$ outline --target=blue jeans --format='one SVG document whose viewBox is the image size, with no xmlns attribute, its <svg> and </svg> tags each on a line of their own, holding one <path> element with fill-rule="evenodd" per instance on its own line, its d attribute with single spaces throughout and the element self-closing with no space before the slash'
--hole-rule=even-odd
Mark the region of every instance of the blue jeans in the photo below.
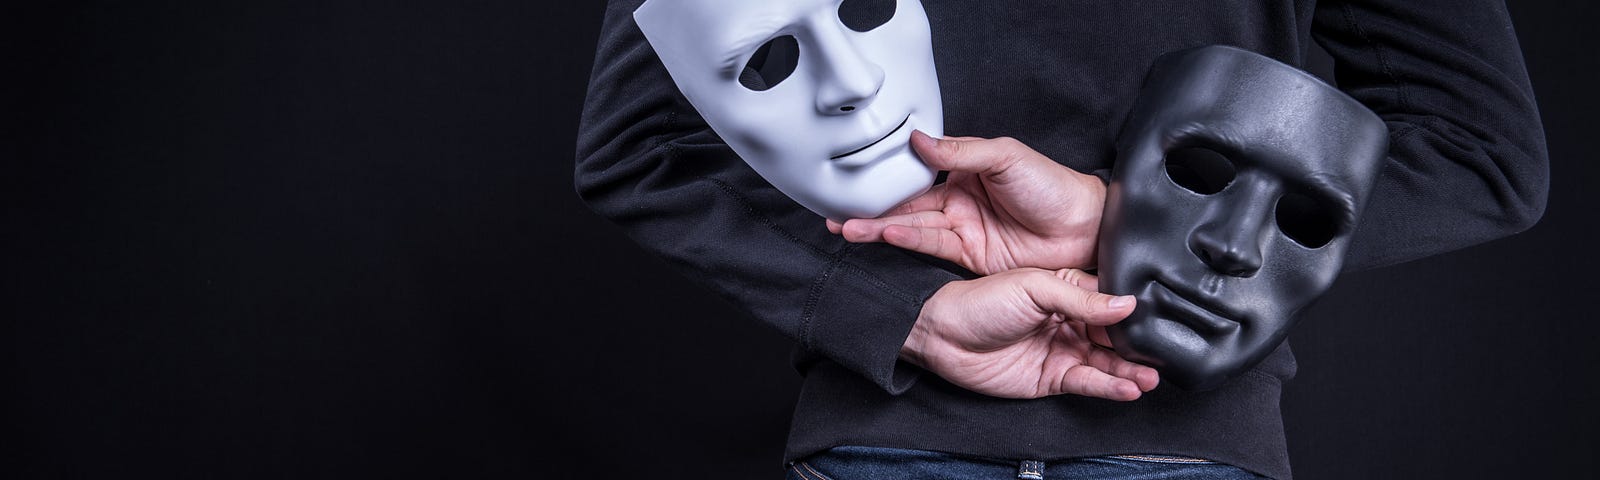
<svg viewBox="0 0 1600 480">
<path fill-rule="evenodd" d="M 1155 455 L 1122 455 L 1082 458 L 1050 463 L 961 456 L 939 452 L 873 447 L 844 446 L 819 453 L 791 464 L 787 473 L 787 480 L 808 480 L 925 479 L 930 480 L 957 479 L 1008 480 L 1113 479 L 1138 480 L 1171 479 L 1252 479 L 1262 478 L 1236 467 L 1201 459 Z"/>
</svg>

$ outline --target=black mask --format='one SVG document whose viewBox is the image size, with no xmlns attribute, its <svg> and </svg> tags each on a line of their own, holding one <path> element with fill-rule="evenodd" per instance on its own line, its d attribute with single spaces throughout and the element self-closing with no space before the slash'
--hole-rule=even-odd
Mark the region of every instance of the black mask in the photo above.
<svg viewBox="0 0 1600 480">
<path fill-rule="evenodd" d="M 1211 46 L 1171 53 L 1156 60 L 1118 140 L 1119 156 L 1108 193 L 1099 249 L 1100 285 L 1107 293 L 1136 295 L 1139 304 L 1130 317 L 1109 329 L 1110 338 L 1121 356 L 1156 367 L 1166 381 L 1187 389 L 1210 389 L 1254 366 L 1282 342 L 1296 315 L 1330 287 L 1342 267 L 1345 252 L 1388 145 L 1386 125 L 1366 107 L 1307 73 L 1257 54 L 1231 47 Z"/>
</svg>

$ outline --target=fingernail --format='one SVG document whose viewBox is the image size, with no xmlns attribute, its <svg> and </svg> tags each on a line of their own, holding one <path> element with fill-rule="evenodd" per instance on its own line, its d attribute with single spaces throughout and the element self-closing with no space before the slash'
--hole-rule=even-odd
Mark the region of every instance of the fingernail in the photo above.
<svg viewBox="0 0 1600 480">
<path fill-rule="evenodd" d="M 1133 305 L 1135 301 L 1135 297 L 1128 295 L 1118 296 L 1114 297 L 1108 302 L 1108 306 L 1114 309 L 1118 309 Z"/>
</svg>

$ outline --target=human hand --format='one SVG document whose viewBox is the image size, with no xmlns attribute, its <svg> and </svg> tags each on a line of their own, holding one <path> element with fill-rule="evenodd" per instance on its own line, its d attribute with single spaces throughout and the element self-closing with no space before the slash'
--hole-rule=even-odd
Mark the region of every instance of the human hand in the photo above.
<svg viewBox="0 0 1600 480">
<path fill-rule="evenodd" d="M 1156 387 L 1160 379 L 1155 369 L 1124 360 L 1109 349 L 1104 327 L 1122 320 L 1134 310 L 1133 296 L 1115 297 L 1096 292 L 1097 278 L 1080 270 L 1068 269 L 1053 271 L 1023 267 L 972 280 L 947 283 L 926 301 L 901 352 L 902 358 L 924 368 L 963 388 L 988 395 L 1007 398 L 1037 398 L 1064 393 L 1128 401 Z"/>
<path fill-rule="evenodd" d="M 828 229 L 853 243 L 882 242 L 954 262 L 974 272 L 985 275 L 1025 266 L 1049 269 L 1094 267 L 1096 246 L 1106 188 L 1100 179 L 1060 165 L 1016 140 L 1008 138 L 986 139 L 967 137 L 932 138 L 918 130 L 912 134 L 911 145 L 928 166 L 951 172 L 946 181 L 876 219 L 850 219 L 842 224 L 828 220 Z"/>
</svg>

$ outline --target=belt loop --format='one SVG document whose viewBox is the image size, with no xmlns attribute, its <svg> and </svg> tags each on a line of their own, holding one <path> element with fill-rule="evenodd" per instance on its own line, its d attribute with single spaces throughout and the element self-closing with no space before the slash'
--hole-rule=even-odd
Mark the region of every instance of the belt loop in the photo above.
<svg viewBox="0 0 1600 480">
<path fill-rule="evenodd" d="M 1044 472 L 1045 466 L 1044 462 L 1035 460 L 1023 460 L 1020 464 L 1016 478 L 1020 480 L 1044 480 Z"/>
</svg>

